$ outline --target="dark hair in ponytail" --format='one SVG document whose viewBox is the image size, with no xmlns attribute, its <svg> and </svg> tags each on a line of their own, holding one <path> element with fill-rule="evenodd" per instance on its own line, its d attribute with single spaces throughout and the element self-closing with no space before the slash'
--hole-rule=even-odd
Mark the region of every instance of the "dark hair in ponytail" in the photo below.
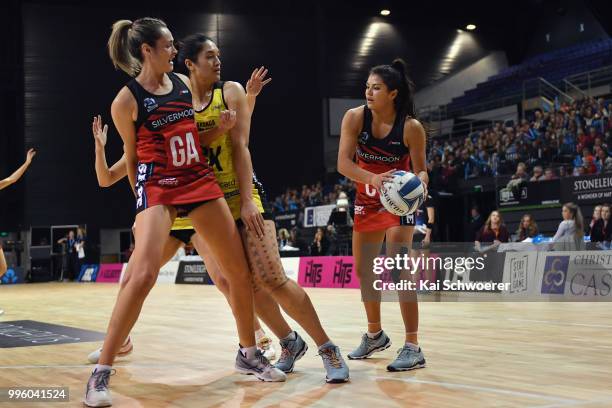
<svg viewBox="0 0 612 408">
<path fill-rule="evenodd" d="M 397 90 L 399 91 L 394 101 L 397 114 L 403 117 L 409 116 L 416 119 L 416 113 L 414 103 L 414 85 L 408 74 L 408 67 L 405 61 L 400 58 L 396 58 L 390 65 L 381 65 L 371 68 L 370 75 L 374 74 L 380 76 L 382 80 L 390 91 Z"/>
<path fill-rule="evenodd" d="M 143 57 L 142 56 L 141 45 L 146 43 L 154 48 L 156 42 L 161 36 L 161 29 L 168 27 L 162 20 L 148 17 L 144 17 L 136 20 L 133 22 L 129 20 L 120 20 L 115 22 L 112 27 L 111 35 L 108 41 L 108 48 L 110 57 L 115 67 L 122 70 L 133 77 L 137 76 L 142 68 Z"/>
<path fill-rule="evenodd" d="M 178 42 L 178 66 L 182 73 L 183 72 L 188 71 L 184 62 L 188 59 L 195 62 L 199 53 L 201 52 L 205 42 L 208 41 L 214 42 L 211 38 L 201 33 L 197 33 L 188 36 Z"/>
</svg>

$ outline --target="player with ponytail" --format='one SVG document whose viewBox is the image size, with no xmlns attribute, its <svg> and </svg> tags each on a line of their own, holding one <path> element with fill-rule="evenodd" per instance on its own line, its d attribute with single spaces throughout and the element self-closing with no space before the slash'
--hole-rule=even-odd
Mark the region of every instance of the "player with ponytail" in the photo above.
<svg viewBox="0 0 612 408">
<path fill-rule="evenodd" d="M 415 220 L 415 213 L 402 217 L 386 212 L 380 202 L 379 190 L 384 182 L 392 179 L 392 173 L 397 170 L 411 171 L 418 176 L 426 188 L 429 180 L 426 169 L 426 132 L 416 117 L 414 103 L 414 86 L 408 75 L 407 63 L 397 58 L 391 64 L 375 66 L 370 71 L 365 90 L 366 104 L 347 111 L 342 122 L 338 161 L 338 171 L 357 183 L 357 191 L 353 232 L 353 252 L 360 281 L 362 298 L 368 319 L 367 332 L 363 334 L 361 344 L 347 356 L 351 359 L 364 359 L 391 346 L 391 340 L 382 329 L 381 318 L 381 292 L 374 289 L 374 280 L 380 278 L 372 272 L 374 259 L 380 254 L 382 243 L 386 241 L 386 256 L 390 257 L 411 249 Z M 411 291 L 400 291 L 398 296 L 405 329 L 404 345 L 395 360 L 386 368 L 390 371 L 404 371 L 425 366 L 425 359 L 418 343 L 418 306 L 415 293 Z M 407 272 L 395 271 L 401 276 Z"/>
</svg>

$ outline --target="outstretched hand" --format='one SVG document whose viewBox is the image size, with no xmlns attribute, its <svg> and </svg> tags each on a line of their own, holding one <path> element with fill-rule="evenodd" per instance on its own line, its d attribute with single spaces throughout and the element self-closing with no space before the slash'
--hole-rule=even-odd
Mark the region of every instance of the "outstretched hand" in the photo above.
<svg viewBox="0 0 612 408">
<path fill-rule="evenodd" d="M 30 148 L 27 153 L 26 156 L 26 163 L 29 164 L 31 163 L 33 158 L 36 154 L 36 152 L 34 148 Z"/>
<path fill-rule="evenodd" d="M 257 96 L 261 91 L 265 85 L 269 83 L 273 79 L 271 78 L 265 79 L 265 78 L 269 70 L 262 66 L 262 67 L 254 70 L 249 80 L 247 81 L 246 90 L 249 95 Z"/>
<path fill-rule="evenodd" d="M 96 145 L 96 148 L 104 148 L 107 141 L 107 137 L 108 125 L 106 124 L 102 127 L 102 120 L 100 114 L 94 117 L 92 125 L 92 131 Z"/>
</svg>

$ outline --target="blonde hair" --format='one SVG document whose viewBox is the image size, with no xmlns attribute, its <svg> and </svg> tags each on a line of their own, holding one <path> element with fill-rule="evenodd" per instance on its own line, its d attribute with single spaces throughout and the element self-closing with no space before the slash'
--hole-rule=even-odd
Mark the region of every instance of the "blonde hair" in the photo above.
<svg viewBox="0 0 612 408">
<path fill-rule="evenodd" d="M 154 47 L 156 42 L 161 36 L 160 28 L 167 28 L 166 24 L 160 19 L 145 17 L 134 21 L 126 20 L 118 20 L 113 24 L 111 34 L 108 41 L 108 47 L 109 55 L 116 69 L 120 69 L 134 78 L 141 71 L 143 59 L 141 49 L 142 44 L 147 44 Z"/>
</svg>

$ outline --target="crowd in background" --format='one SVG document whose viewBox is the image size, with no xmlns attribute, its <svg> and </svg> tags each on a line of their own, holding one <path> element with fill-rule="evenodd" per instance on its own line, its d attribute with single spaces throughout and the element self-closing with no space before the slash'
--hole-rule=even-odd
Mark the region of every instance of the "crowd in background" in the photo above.
<svg viewBox="0 0 612 408">
<path fill-rule="evenodd" d="M 590 242 L 602 244 L 608 249 L 612 241 L 612 227 L 610 223 L 612 211 L 612 204 L 605 203 L 595 206 L 590 223 L 586 226 L 580 208 L 572 203 L 565 203 L 562 208 L 562 220 L 555 234 L 552 238 L 552 242 L 562 242 L 574 244 L 578 241 L 582 242 L 583 236 L 588 235 Z M 478 207 L 474 206 L 471 210 L 467 240 L 476 242 L 478 246 L 483 242 L 498 244 L 509 242 L 522 242 L 526 240 L 532 240 L 540 235 L 537 223 L 533 216 L 529 214 L 524 214 L 515 232 L 509 231 L 504 222 L 501 213 L 497 211 L 492 211 L 486 220 L 480 214 Z M 571 250 L 578 249 L 571 246 L 565 249 Z"/>
<path fill-rule="evenodd" d="M 536 110 L 518 123 L 499 122 L 481 131 L 474 132 L 463 138 L 431 140 L 428 153 L 428 168 L 431 189 L 440 190 L 453 186 L 458 180 L 506 175 L 511 177 L 511 183 L 547 181 L 565 177 L 612 172 L 612 103 L 601 98 L 597 99 L 588 97 L 569 103 L 555 103 L 551 111 Z M 270 203 L 275 214 L 300 210 L 299 226 L 303 223 L 303 208 L 331 204 L 335 204 L 341 191 L 347 194 L 350 204 L 354 203 L 356 188 L 355 183 L 343 177 L 337 183 L 325 185 L 321 182 L 296 188 L 289 188 Z M 279 246 L 285 243 L 314 255 L 329 251 L 329 242 L 333 240 L 333 228 L 318 230 L 312 242 L 305 242 L 300 237 L 300 228 L 294 227 L 291 231 L 279 230 Z M 494 226 L 498 216 L 503 228 L 498 233 L 505 242 L 512 240 L 519 241 L 537 236 L 539 232 L 536 221 L 528 213 L 523 217 L 518 230 L 513 233 L 506 231 L 500 214 L 494 210 L 492 214 Z M 610 210 L 605 204 L 597 210 L 590 225 L 583 228 L 584 233 L 591 236 L 593 241 L 609 241 L 612 230 L 607 225 L 607 220 L 599 215 Z M 479 234 L 490 239 L 489 232 L 482 230 L 486 224 L 477 209 L 473 209 L 466 237 L 470 241 L 478 241 Z"/>
<path fill-rule="evenodd" d="M 529 180 L 538 181 L 571 175 L 575 176 L 608 172 L 612 172 L 612 161 L 611 152 L 612 104 L 604 99 L 584 98 L 570 103 L 556 104 L 549 113 L 537 109 L 530 117 L 515 124 L 509 121 L 504 124 L 498 122 L 489 128 L 469 134 L 466 138 L 448 140 L 434 139 L 430 145 L 428 168 L 433 185 L 441 187 L 452 186 L 456 180 L 490 176 L 510 175 L 520 162 L 523 171 L 519 174 Z"/>
<path fill-rule="evenodd" d="M 320 182 L 310 185 L 302 185 L 301 189 L 293 188 L 287 188 L 285 192 L 279 196 L 278 195 L 270 205 L 275 213 L 279 213 L 302 209 L 309 207 L 332 204 L 335 204 L 338 197 L 341 192 L 345 192 L 350 202 L 354 202 L 356 191 L 356 186 L 354 182 L 345 178 L 341 178 L 337 183 L 324 185 Z"/>
</svg>

